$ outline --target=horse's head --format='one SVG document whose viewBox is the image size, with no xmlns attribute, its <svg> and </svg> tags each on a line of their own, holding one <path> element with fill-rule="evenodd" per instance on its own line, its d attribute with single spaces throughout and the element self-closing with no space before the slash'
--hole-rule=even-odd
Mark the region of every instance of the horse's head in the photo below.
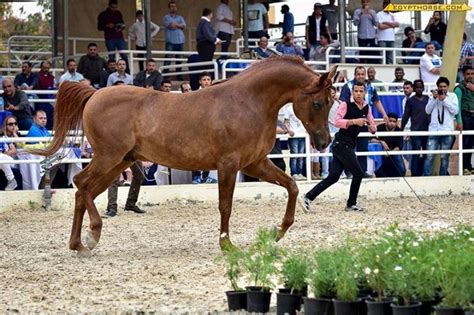
<svg viewBox="0 0 474 315">
<path fill-rule="evenodd" d="M 319 150 L 326 148 L 331 141 L 330 133 L 328 127 L 328 115 L 333 102 L 331 96 L 332 79 L 336 72 L 337 66 L 332 66 L 329 72 L 325 73 L 318 77 L 315 77 L 310 86 L 302 90 L 293 102 L 294 111 L 297 117 L 302 121 L 305 128 L 309 134 L 315 148 Z"/>
</svg>

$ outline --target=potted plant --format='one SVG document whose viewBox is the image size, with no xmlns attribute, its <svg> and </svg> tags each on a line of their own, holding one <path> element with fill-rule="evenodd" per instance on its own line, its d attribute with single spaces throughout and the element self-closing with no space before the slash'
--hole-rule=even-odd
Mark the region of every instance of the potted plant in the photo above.
<svg viewBox="0 0 474 315">
<path fill-rule="evenodd" d="M 355 265 L 354 256 L 351 250 L 346 246 L 342 246 L 333 251 L 333 258 L 335 266 L 335 293 L 336 297 L 333 299 L 335 314 L 359 314 L 360 306 L 361 299 L 358 298 L 357 275 L 357 269 Z"/>
<path fill-rule="evenodd" d="M 276 274 L 277 270 L 275 263 L 280 256 L 280 251 L 275 241 L 276 237 L 274 230 L 260 229 L 257 233 L 257 237 L 255 241 L 249 245 L 249 247 L 245 254 L 243 266 L 253 286 L 247 286 L 247 311 L 254 312 L 265 313 L 269 311 L 271 295 L 271 290 L 274 286 L 271 278 Z"/>
<path fill-rule="evenodd" d="M 308 283 L 310 291 L 314 294 L 314 298 L 304 298 L 304 310 L 305 314 L 326 315 L 330 315 L 334 313 L 332 300 L 335 296 L 335 279 L 336 277 L 335 266 L 333 258 L 333 250 L 323 249 L 315 252 L 310 263 L 310 271 L 308 277 Z"/>
<path fill-rule="evenodd" d="M 419 314 L 421 303 L 415 300 L 416 296 L 416 288 L 413 280 L 416 276 L 420 268 L 420 264 L 417 259 L 413 244 L 417 238 L 415 233 L 411 231 L 400 231 L 398 228 L 393 230 L 387 240 L 390 251 L 387 255 L 391 262 L 387 271 L 385 279 L 387 286 L 392 293 L 394 298 L 394 303 L 391 304 L 393 315 L 415 314 Z"/>
<path fill-rule="evenodd" d="M 222 255 L 216 258 L 220 261 L 223 260 L 225 265 L 225 274 L 229 280 L 233 289 L 226 292 L 228 303 L 229 311 L 246 310 L 247 298 L 245 290 L 238 286 L 239 279 L 242 274 L 242 266 L 244 255 L 244 251 L 232 246 L 228 246 L 223 249 Z"/>
<path fill-rule="evenodd" d="M 377 235 L 377 239 L 370 241 L 361 248 L 357 257 L 358 263 L 361 268 L 361 273 L 364 277 L 366 287 L 376 294 L 374 297 L 370 297 L 365 300 L 368 315 L 388 315 L 392 313 L 391 306 L 390 306 L 392 299 L 385 296 L 385 292 L 387 289 L 387 285 L 385 280 L 386 274 L 390 268 L 391 264 L 390 249 L 385 239 L 386 235 Z"/>
<path fill-rule="evenodd" d="M 463 307 L 468 307 L 474 300 L 474 275 L 473 271 L 474 251 L 473 245 L 474 235 L 472 227 L 468 228 L 463 227 L 457 230 L 453 233 L 441 236 L 440 246 L 436 259 L 436 265 L 439 270 L 437 274 L 438 278 L 438 284 L 441 290 L 442 301 L 440 305 L 435 308 L 438 315 L 463 315 Z"/>
<path fill-rule="evenodd" d="M 301 307 L 301 301 L 304 289 L 307 287 L 306 280 L 309 270 L 309 264 L 307 255 L 304 252 L 292 251 L 284 255 L 286 256 L 284 260 L 280 271 L 282 280 L 285 284 L 285 290 L 281 290 L 277 295 L 277 314 L 296 314 L 297 309 L 299 311 Z"/>
</svg>

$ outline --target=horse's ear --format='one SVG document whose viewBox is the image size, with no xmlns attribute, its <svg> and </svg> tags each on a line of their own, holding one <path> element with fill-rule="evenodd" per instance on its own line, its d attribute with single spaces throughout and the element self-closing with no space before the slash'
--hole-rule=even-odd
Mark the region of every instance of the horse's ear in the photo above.
<svg viewBox="0 0 474 315">
<path fill-rule="evenodd" d="M 326 86 L 329 79 L 329 82 L 332 82 L 333 78 L 335 75 L 337 70 L 337 66 L 332 66 L 329 71 L 329 72 L 324 73 L 320 78 L 319 81 L 319 85 L 322 87 Z"/>
</svg>

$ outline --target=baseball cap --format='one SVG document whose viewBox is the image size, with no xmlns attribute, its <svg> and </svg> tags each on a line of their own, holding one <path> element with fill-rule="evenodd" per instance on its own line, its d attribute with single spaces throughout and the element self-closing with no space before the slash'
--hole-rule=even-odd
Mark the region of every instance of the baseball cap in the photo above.
<svg viewBox="0 0 474 315">
<path fill-rule="evenodd" d="M 322 4 L 318 2 L 314 4 L 314 8 L 318 7 L 322 7 Z"/>
</svg>

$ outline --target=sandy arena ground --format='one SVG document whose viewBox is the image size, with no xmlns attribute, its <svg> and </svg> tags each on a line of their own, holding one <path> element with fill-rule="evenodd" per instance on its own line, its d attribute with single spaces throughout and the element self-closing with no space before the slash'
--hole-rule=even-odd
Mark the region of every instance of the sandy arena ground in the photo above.
<svg viewBox="0 0 474 315">
<path fill-rule="evenodd" d="M 144 207 L 149 212 L 144 215 L 120 212 L 118 217 L 105 219 L 102 238 L 92 257 L 79 259 L 67 247 L 72 219 L 72 211 L 47 212 L 37 209 L 20 209 L 0 214 L 0 313 L 14 312 L 27 313 L 121 313 L 137 311 L 146 311 L 160 313 L 189 313 L 224 312 L 227 308 L 224 291 L 229 289 L 222 265 L 214 262 L 214 258 L 219 254 L 218 240 L 219 217 L 216 202 L 177 202 Z M 363 233 L 386 226 L 396 220 L 403 226 L 411 226 L 417 229 L 439 228 L 458 223 L 473 223 L 474 219 L 472 196 L 446 196 L 426 198 L 437 209 L 431 210 L 413 198 L 361 201 L 371 209 L 365 213 L 344 213 L 344 202 L 316 204 L 317 214 L 305 215 L 298 207 L 295 224 L 280 244 L 286 247 L 312 247 L 336 241 L 344 237 L 346 232 Z M 253 238 L 258 227 L 269 227 L 279 223 L 284 211 L 285 200 L 264 201 L 236 201 L 231 223 L 231 235 L 234 243 L 245 247 Z M 271 304 L 275 307 L 275 295 Z"/>
</svg>

